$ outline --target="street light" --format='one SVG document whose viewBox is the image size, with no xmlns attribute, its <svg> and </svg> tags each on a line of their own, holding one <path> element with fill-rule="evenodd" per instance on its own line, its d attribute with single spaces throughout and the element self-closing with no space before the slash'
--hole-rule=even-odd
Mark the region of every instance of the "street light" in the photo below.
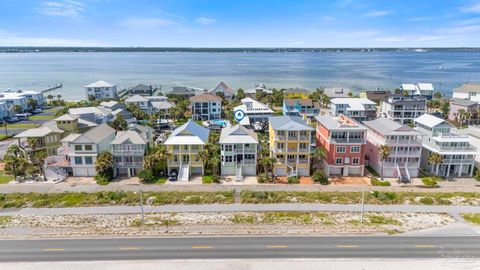
<svg viewBox="0 0 480 270">
<path fill-rule="evenodd" d="M 141 212 L 141 222 L 143 225 L 144 221 L 144 214 L 143 199 L 143 193 L 140 189 L 138 192 L 140 196 L 140 200 Z M 137 192 L 133 192 L 136 194 L 137 194 Z"/>
<path fill-rule="evenodd" d="M 363 225 L 364 217 L 365 205 L 364 201 L 365 197 L 365 187 L 362 187 L 362 197 L 361 202 L 362 206 L 361 213 L 361 222 Z"/>
</svg>

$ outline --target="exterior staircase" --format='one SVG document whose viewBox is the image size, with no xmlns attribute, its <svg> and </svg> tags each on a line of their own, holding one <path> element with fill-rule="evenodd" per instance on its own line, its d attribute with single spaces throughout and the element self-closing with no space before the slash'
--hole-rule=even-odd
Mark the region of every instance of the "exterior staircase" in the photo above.
<svg viewBox="0 0 480 270">
<path fill-rule="evenodd" d="M 241 164 L 238 164 L 237 162 L 236 169 L 236 176 L 235 180 L 238 181 L 243 181 L 242 169 L 243 169 Z"/>
<path fill-rule="evenodd" d="M 397 170 L 399 179 L 401 183 L 409 183 L 411 180 L 409 172 L 406 166 L 406 165 L 399 166 L 401 165 L 397 164 Z"/>
<path fill-rule="evenodd" d="M 286 162 L 286 164 L 288 168 L 287 177 L 298 177 L 298 172 L 297 167 L 290 163 L 291 162 Z"/>
<path fill-rule="evenodd" d="M 178 176 L 178 180 L 188 182 L 189 180 L 189 170 L 190 168 L 188 164 L 181 164 Z"/>
</svg>

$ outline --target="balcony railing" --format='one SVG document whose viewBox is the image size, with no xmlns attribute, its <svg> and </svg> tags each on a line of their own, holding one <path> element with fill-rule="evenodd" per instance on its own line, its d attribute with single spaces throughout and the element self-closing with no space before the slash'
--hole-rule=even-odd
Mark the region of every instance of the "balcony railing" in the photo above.
<svg viewBox="0 0 480 270">
<path fill-rule="evenodd" d="M 143 166 L 143 163 L 141 162 L 115 162 L 115 166 L 118 167 L 139 167 Z"/>
<path fill-rule="evenodd" d="M 476 160 L 472 159 L 444 159 L 443 161 L 444 165 L 446 163 L 472 163 Z"/>
<path fill-rule="evenodd" d="M 144 151 L 143 149 L 141 150 L 112 150 L 112 154 L 115 155 L 144 155 Z"/>
<path fill-rule="evenodd" d="M 337 143 L 365 143 L 365 139 L 363 138 L 332 138 L 332 142 Z"/>
</svg>

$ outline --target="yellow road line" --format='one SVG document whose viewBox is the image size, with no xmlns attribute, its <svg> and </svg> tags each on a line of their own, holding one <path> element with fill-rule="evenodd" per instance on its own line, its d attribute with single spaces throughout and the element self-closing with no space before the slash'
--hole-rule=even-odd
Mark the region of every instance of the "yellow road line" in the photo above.
<svg viewBox="0 0 480 270">
<path fill-rule="evenodd" d="M 415 245 L 415 248 L 435 248 L 435 245 Z"/>
<path fill-rule="evenodd" d="M 283 248 L 288 248 L 288 246 L 286 245 L 268 245 L 270 246 L 266 246 L 266 248 L 276 249 Z"/>
<path fill-rule="evenodd" d="M 46 248 L 48 249 L 43 249 L 44 251 L 51 252 L 61 252 L 66 250 L 63 248 Z"/>
<path fill-rule="evenodd" d="M 135 247 L 131 246 L 129 247 L 120 247 L 119 250 L 138 250 L 142 249 L 139 247 Z"/>
<path fill-rule="evenodd" d="M 358 246 L 356 245 L 337 245 L 337 248 L 358 248 Z"/>
<path fill-rule="evenodd" d="M 210 246 L 192 246 L 192 249 L 211 249 L 214 247 Z"/>
</svg>

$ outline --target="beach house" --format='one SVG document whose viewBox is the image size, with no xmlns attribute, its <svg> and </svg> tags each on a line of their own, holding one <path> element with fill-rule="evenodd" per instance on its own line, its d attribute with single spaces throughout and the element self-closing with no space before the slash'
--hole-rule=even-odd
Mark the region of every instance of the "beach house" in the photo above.
<svg viewBox="0 0 480 270">
<path fill-rule="evenodd" d="M 376 103 L 368 99 L 364 98 L 335 98 L 330 101 L 330 116 L 337 117 L 342 114 L 348 117 L 356 120 L 361 122 L 371 120 L 377 118 L 376 109 Z"/>
<path fill-rule="evenodd" d="M 213 89 L 208 93 L 210 93 L 216 95 L 217 93 L 221 93 L 225 98 L 230 100 L 234 98 L 236 94 L 236 91 L 232 88 L 222 81 Z"/>
<path fill-rule="evenodd" d="M 421 168 L 425 168 L 429 173 L 445 177 L 471 177 L 473 174 L 475 159 L 477 149 L 471 145 L 468 135 L 458 133 L 453 126 L 443 119 L 434 116 L 430 114 L 424 114 L 414 120 L 416 125 L 415 129 L 423 134 L 422 141 L 422 145 Z M 441 161 L 437 164 L 430 162 L 429 157 L 435 153 L 441 156 Z"/>
<path fill-rule="evenodd" d="M 116 85 L 109 83 L 105 81 L 98 81 L 93 83 L 86 86 L 85 87 L 86 94 L 87 100 L 96 99 L 94 100 L 112 99 L 116 99 L 118 98 L 117 87 Z"/>
<path fill-rule="evenodd" d="M 204 94 L 197 95 L 190 98 L 191 105 L 192 111 L 192 118 L 195 120 L 205 120 L 220 119 L 222 110 L 222 98 L 214 94 L 210 93 L 202 93 Z"/>
<path fill-rule="evenodd" d="M 190 120 L 189 121 L 176 129 L 172 132 L 165 142 L 169 156 L 167 162 L 169 176 L 173 174 L 177 175 L 179 181 L 188 181 L 191 175 L 204 175 L 204 162 L 200 158 L 199 152 L 203 150 L 205 145 L 207 144 L 210 130 L 197 124 L 194 121 Z"/>
<path fill-rule="evenodd" d="M 301 116 L 305 115 L 309 117 L 312 117 L 320 113 L 320 109 L 321 107 L 319 103 L 315 102 L 310 99 L 284 99 L 283 102 L 283 114 L 286 116 Z"/>
<path fill-rule="evenodd" d="M 467 125 L 475 123 L 478 124 L 479 122 L 479 113 L 480 105 L 478 102 L 466 99 L 451 98 L 450 103 L 450 108 L 449 112 L 448 119 L 457 123 L 461 122 L 467 124 Z"/>
<path fill-rule="evenodd" d="M 285 89 L 283 92 L 285 100 L 286 99 L 308 99 L 310 93 L 307 89 L 301 88 L 288 88 L 290 89 Z"/>
<path fill-rule="evenodd" d="M 422 96 L 429 100 L 433 98 L 434 88 L 432 84 L 430 83 L 417 83 L 419 84 L 405 83 L 407 84 L 402 84 L 400 90 L 403 92 L 407 92 L 409 97 L 417 97 Z"/>
<path fill-rule="evenodd" d="M 322 167 L 327 175 L 339 175 L 343 176 L 356 175 L 364 176 L 365 162 L 366 139 L 367 128 L 358 122 L 344 115 L 333 117 L 326 115 L 320 115 L 315 117 L 317 121 L 316 136 L 316 141 L 317 147 L 325 149 L 326 155 L 322 162 Z"/>
<path fill-rule="evenodd" d="M 384 99 L 382 103 L 381 110 L 381 116 L 402 124 L 412 124 L 414 119 L 426 113 L 427 107 L 426 102 L 426 98 L 422 96 L 418 96 L 408 97 L 402 95 L 394 94 Z"/>
<path fill-rule="evenodd" d="M 236 181 L 242 181 L 244 176 L 251 176 L 256 175 L 257 156 L 258 138 L 256 133 L 238 124 L 239 125 L 223 128 L 221 132 L 219 142 L 221 149 L 221 175 L 234 175 Z"/>
<path fill-rule="evenodd" d="M 143 164 L 144 156 L 150 141 L 149 141 L 148 137 L 142 135 L 134 130 L 129 130 L 125 131 L 117 131 L 115 138 L 111 142 L 111 151 L 113 156 L 114 166 L 114 176 L 121 175 L 126 175 L 130 177 L 135 175 L 143 169 Z"/>
<path fill-rule="evenodd" d="M 276 159 L 273 171 L 273 174 L 277 176 L 310 176 L 310 160 L 312 136 L 313 128 L 305 122 L 302 118 L 294 116 L 274 116 L 269 118 L 269 139 L 270 155 Z"/>
<path fill-rule="evenodd" d="M 453 98 L 462 99 L 466 99 L 477 102 L 480 102 L 480 83 L 466 83 L 461 86 L 457 88 L 454 89 L 453 94 Z"/>
<path fill-rule="evenodd" d="M 267 106 L 267 105 L 249 97 L 247 97 L 241 100 L 241 105 L 234 107 L 233 112 L 240 110 L 243 111 L 245 116 L 241 121 L 240 125 L 248 126 L 257 122 L 268 122 L 268 117 L 273 116 L 274 111 Z"/>
<path fill-rule="evenodd" d="M 390 155 L 383 162 L 383 177 L 398 178 L 402 182 L 410 182 L 411 177 L 418 177 L 419 171 L 422 146 L 421 142 L 423 134 L 407 126 L 386 118 L 379 118 L 371 121 L 365 121 L 363 124 L 368 128 L 366 157 L 368 158 L 368 163 L 377 173 L 382 174 L 382 160 L 379 148 L 382 144 L 390 147 Z"/>
</svg>

